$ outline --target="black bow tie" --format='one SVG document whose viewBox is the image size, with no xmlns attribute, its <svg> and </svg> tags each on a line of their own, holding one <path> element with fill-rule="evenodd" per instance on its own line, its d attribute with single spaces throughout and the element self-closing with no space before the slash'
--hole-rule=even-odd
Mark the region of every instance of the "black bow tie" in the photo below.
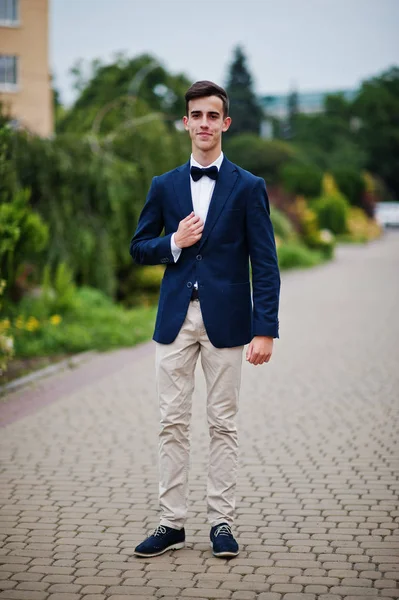
<svg viewBox="0 0 399 600">
<path fill-rule="evenodd" d="M 195 166 L 191 166 L 190 172 L 192 177 L 194 181 L 198 181 L 204 175 L 205 175 L 214 180 L 216 180 L 219 172 L 217 167 L 216 166 L 212 166 L 207 168 L 200 168 Z"/>
</svg>

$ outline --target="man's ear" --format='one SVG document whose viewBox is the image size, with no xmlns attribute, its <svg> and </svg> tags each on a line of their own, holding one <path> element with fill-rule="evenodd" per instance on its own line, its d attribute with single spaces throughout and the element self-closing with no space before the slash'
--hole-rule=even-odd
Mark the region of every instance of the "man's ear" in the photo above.
<svg viewBox="0 0 399 600">
<path fill-rule="evenodd" d="M 231 117 L 226 117 L 223 122 L 223 124 L 222 131 L 225 132 L 228 130 L 230 126 L 232 121 Z"/>
<path fill-rule="evenodd" d="M 187 131 L 188 129 L 188 117 L 186 116 L 184 116 L 182 120 L 184 125 L 185 130 Z"/>
</svg>

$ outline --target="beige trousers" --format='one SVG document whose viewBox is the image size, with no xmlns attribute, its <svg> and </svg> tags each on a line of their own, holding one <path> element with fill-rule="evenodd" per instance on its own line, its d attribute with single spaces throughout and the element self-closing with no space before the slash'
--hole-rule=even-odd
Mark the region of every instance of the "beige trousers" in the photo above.
<svg viewBox="0 0 399 600">
<path fill-rule="evenodd" d="M 156 344 L 156 376 L 161 418 L 161 428 L 159 442 L 159 461 L 160 479 L 159 492 L 161 511 L 161 525 L 177 528 L 183 527 L 187 516 L 188 476 L 190 445 L 189 434 L 195 366 L 200 353 L 207 389 L 207 414 L 210 437 L 210 446 L 207 491 L 207 504 L 208 520 L 212 526 L 225 522 L 232 524 L 234 518 L 238 447 L 236 421 L 238 406 L 243 346 L 231 348 L 216 348 L 210 342 L 204 326 L 199 301 L 190 301 L 186 318 L 176 340 L 170 344 Z"/>
</svg>

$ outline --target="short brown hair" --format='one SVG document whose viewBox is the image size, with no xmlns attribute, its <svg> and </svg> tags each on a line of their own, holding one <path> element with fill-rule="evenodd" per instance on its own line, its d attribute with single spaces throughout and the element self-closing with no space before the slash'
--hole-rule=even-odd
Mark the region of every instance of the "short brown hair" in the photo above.
<svg viewBox="0 0 399 600">
<path fill-rule="evenodd" d="M 228 115 L 229 111 L 229 100 L 226 91 L 221 87 L 214 83 L 210 81 L 205 80 L 195 82 L 187 91 L 185 95 L 186 107 L 186 111 L 187 117 L 189 111 L 188 107 L 189 101 L 198 98 L 213 96 L 217 96 L 222 100 L 223 104 L 223 115 L 225 119 Z"/>
</svg>

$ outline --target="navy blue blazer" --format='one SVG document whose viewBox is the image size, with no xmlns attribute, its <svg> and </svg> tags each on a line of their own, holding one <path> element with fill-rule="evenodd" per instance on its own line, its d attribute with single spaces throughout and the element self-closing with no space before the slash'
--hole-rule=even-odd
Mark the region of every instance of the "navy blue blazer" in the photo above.
<svg viewBox="0 0 399 600">
<path fill-rule="evenodd" d="M 166 268 L 161 286 L 156 324 L 153 339 L 159 343 L 168 344 L 174 341 L 185 319 L 194 283 L 198 281 L 200 302 L 205 328 L 212 344 L 218 348 L 239 346 L 249 343 L 255 335 L 278 337 L 278 313 L 280 280 L 273 229 L 270 218 L 270 208 L 264 180 L 253 175 L 224 158 L 214 190 L 201 240 L 193 246 L 183 249 L 176 264 L 171 253 L 171 235 L 178 230 L 179 222 L 193 211 L 190 183 L 190 162 L 160 176 L 154 177 L 134 235 L 130 245 L 130 252 L 135 262 L 144 265 L 166 264 Z M 252 286 L 251 290 L 249 261 L 251 262 Z"/>
</svg>

